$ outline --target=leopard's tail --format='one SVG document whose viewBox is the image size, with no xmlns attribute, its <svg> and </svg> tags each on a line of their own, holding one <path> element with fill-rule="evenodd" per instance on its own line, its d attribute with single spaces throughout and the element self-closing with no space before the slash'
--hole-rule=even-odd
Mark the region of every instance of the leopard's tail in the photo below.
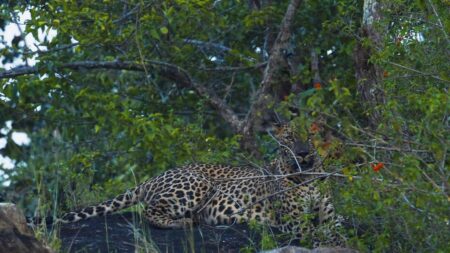
<svg viewBox="0 0 450 253">
<path fill-rule="evenodd" d="M 101 216 L 106 214 L 115 212 L 122 209 L 132 206 L 140 202 L 143 193 L 142 184 L 128 190 L 124 193 L 119 195 L 112 199 L 103 202 L 97 205 L 91 206 L 84 208 L 80 211 L 76 212 L 71 212 L 65 213 L 62 217 L 57 219 L 56 222 L 65 223 L 71 223 L 91 218 L 92 217 Z"/>
</svg>

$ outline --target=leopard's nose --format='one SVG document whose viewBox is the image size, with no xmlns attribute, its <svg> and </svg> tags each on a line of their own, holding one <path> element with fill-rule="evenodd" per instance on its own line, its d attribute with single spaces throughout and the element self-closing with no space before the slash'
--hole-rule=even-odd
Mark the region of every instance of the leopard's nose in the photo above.
<svg viewBox="0 0 450 253">
<path fill-rule="evenodd" d="M 308 155 L 309 153 L 309 146 L 304 142 L 298 141 L 294 143 L 294 152 L 296 155 L 297 156 L 304 157 Z"/>
</svg>

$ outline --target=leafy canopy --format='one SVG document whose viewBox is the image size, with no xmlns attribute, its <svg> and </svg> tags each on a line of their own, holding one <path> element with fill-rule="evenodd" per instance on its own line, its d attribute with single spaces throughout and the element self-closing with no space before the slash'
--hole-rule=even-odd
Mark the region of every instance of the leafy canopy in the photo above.
<svg viewBox="0 0 450 253">
<path fill-rule="evenodd" d="M 39 211 L 66 209 L 111 196 L 168 168 L 190 162 L 242 163 L 246 157 L 239 148 L 239 138 L 210 103 L 210 98 L 191 85 L 191 80 L 217 95 L 241 117 L 245 116 L 262 79 L 262 73 L 287 5 L 287 1 L 273 1 L 258 8 L 248 3 L 261 1 L 125 1 L 30 1 L 2 2 L 0 10 L 0 28 L 16 23 L 21 13 L 31 13 L 20 34 L 10 42 L 0 37 L 2 64 L 21 58 L 23 62 L 37 62 L 32 74 L 0 79 L 0 126 L 12 121 L 12 131 L 0 131 L 0 137 L 8 142 L 0 154 L 16 160 L 15 170 L 2 169 L 1 183 L 9 182 L 10 186 L 0 185 L 3 198 L 20 202 L 31 211 L 39 204 Z M 449 18 L 448 3 L 436 0 L 416 1 L 381 1 L 381 21 L 375 25 L 382 43 L 378 45 L 361 33 L 363 1 L 303 1 L 295 19 L 290 48 L 286 48 L 291 81 L 298 93 L 286 96 L 277 110 L 281 116 L 294 106 L 301 112 L 292 122 L 302 137 L 313 131 L 313 141 L 329 171 L 338 171 L 346 179 L 332 180 L 337 209 L 350 221 L 349 244 L 363 251 L 409 252 L 414 251 L 445 252 L 449 236 L 449 180 L 448 161 L 449 131 L 448 98 Z M 385 101 L 372 107 L 362 99 L 355 75 L 354 52 L 358 45 L 374 49 L 369 62 L 383 70 L 380 88 Z M 31 146 L 20 146 L 11 139 L 13 131 L 26 132 L 31 139 Z M 267 136 L 259 136 L 263 153 L 269 156 L 272 149 Z M 31 50 L 24 36 L 33 36 L 39 44 L 39 50 Z M 379 122 L 371 126 L 369 116 L 374 111 L 380 112 Z M 319 73 L 311 68 L 313 51 L 317 55 Z M 54 38 L 42 36 L 56 30 Z M 320 73 L 321 84 L 313 82 Z"/>
</svg>

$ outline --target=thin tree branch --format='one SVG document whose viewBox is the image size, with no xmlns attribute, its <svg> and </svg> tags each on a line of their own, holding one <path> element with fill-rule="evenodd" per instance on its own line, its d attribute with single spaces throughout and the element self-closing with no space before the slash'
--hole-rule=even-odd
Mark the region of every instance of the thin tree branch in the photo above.
<svg viewBox="0 0 450 253">
<path fill-rule="evenodd" d="M 245 180 L 254 179 L 269 178 L 273 178 L 276 179 L 272 181 L 274 181 L 295 176 L 303 176 L 307 175 L 325 177 L 331 177 L 348 178 L 349 176 L 342 174 L 338 173 L 318 172 L 313 172 L 301 171 L 303 172 L 298 172 L 287 174 L 273 174 L 257 176 L 240 177 L 234 178 L 221 178 L 216 180 L 219 181 L 234 181 Z M 360 179 L 363 177 L 359 176 L 352 176 L 352 178 L 356 179 Z"/>
<path fill-rule="evenodd" d="M 79 45 L 80 43 L 76 42 L 78 43 L 74 43 L 60 46 L 60 47 L 53 48 L 46 50 L 41 50 L 39 49 L 39 45 L 35 45 L 37 49 L 36 51 L 27 50 L 27 51 L 22 54 L 24 55 L 28 55 L 43 54 L 47 54 L 53 52 L 59 51 L 72 48 Z"/>
<path fill-rule="evenodd" d="M 313 78 L 313 82 L 314 84 L 318 83 L 322 84 L 322 80 L 320 76 L 319 62 L 319 58 L 317 53 L 316 53 L 315 49 L 312 49 L 311 52 L 311 70 L 314 76 Z"/>
<path fill-rule="evenodd" d="M 30 74 L 37 74 L 38 72 L 38 68 L 34 66 L 35 67 L 23 66 L 19 66 L 5 71 L 0 73 L 0 79 L 11 78 L 13 78 L 19 76 Z"/>
<path fill-rule="evenodd" d="M 202 67 L 198 70 L 209 71 L 226 72 L 243 71 L 257 69 L 264 67 L 267 65 L 267 62 L 263 62 L 251 66 L 233 67 L 225 67 L 207 68 Z"/>
<path fill-rule="evenodd" d="M 193 87 L 195 88 L 198 93 L 198 94 L 207 99 L 211 105 L 217 109 L 218 109 L 218 112 L 226 122 L 230 124 L 233 129 L 235 133 L 239 133 L 242 127 L 242 122 L 238 117 L 236 113 L 221 99 L 213 92 L 207 89 L 204 85 L 200 85 L 195 83 L 193 83 Z"/>
<path fill-rule="evenodd" d="M 404 193 L 401 193 L 402 198 L 403 198 L 409 207 L 422 213 L 423 213 L 423 210 L 414 206 L 409 200 Z"/>
<path fill-rule="evenodd" d="M 191 44 L 196 46 L 205 48 L 210 49 L 216 49 L 221 51 L 228 52 L 232 50 L 232 49 L 223 45 L 218 43 L 206 42 L 194 39 L 183 39 L 183 43 L 184 42 L 188 44 Z"/>
<path fill-rule="evenodd" d="M 375 145 L 369 145 L 358 143 L 354 143 L 348 142 L 344 144 L 347 145 L 360 147 L 371 148 L 385 150 L 390 151 L 407 152 L 426 153 L 430 153 L 430 151 L 426 150 L 408 149 L 404 149 L 396 147 L 379 146 Z"/>
<path fill-rule="evenodd" d="M 234 54 L 232 48 L 230 48 L 219 43 L 200 41 L 202 40 L 190 39 L 183 39 L 184 43 L 193 45 L 203 50 L 211 50 L 209 51 L 215 50 L 215 52 L 219 51 L 223 53 L 225 52 L 228 53 Z M 254 62 L 257 60 L 253 58 L 242 54 L 236 54 L 240 57 L 247 60 L 247 61 Z"/>
<path fill-rule="evenodd" d="M 234 213 L 232 214 L 236 214 L 241 213 L 247 209 L 257 204 L 283 193 L 291 191 L 297 188 L 308 184 L 316 180 L 324 178 L 327 178 L 335 174 L 339 173 L 339 170 L 333 172 L 317 176 L 310 179 L 304 181 L 300 183 L 276 192 L 267 195 L 260 198 L 254 202 L 250 203 L 244 207 L 243 207 L 239 209 Z"/>
<path fill-rule="evenodd" d="M 441 30 L 442 30 L 443 33 L 448 44 L 450 44 L 450 42 L 449 37 L 444 26 L 438 13 L 435 7 L 432 2 L 433 1 L 428 0 L 429 5 L 431 6 L 432 10 L 436 17 Z"/>
<path fill-rule="evenodd" d="M 284 148 L 288 150 L 292 156 L 296 164 L 300 171 L 301 172 L 303 171 L 294 152 L 293 152 L 291 148 L 286 145 L 282 143 L 272 135 L 273 134 L 269 131 L 267 131 L 267 132 L 271 138 L 275 140 L 279 146 Z"/>
<path fill-rule="evenodd" d="M 387 63 L 400 68 L 416 73 L 426 76 L 428 76 L 440 81 L 450 83 L 450 81 L 448 80 L 443 79 L 438 76 L 431 74 L 420 71 L 403 65 L 396 63 L 388 61 Z"/>
<path fill-rule="evenodd" d="M 99 68 L 110 69 L 128 70 L 139 71 L 143 71 L 144 69 L 141 64 L 130 62 L 113 61 L 109 62 L 103 61 L 78 61 L 80 62 L 75 62 L 63 64 L 59 68 L 77 69 L 75 70 L 82 69 L 101 69 Z M 36 66 L 28 67 L 30 66 L 19 66 L 0 73 L 0 79 L 10 78 L 14 78 L 19 76 L 31 74 L 38 74 L 40 69 Z"/>
</svg>

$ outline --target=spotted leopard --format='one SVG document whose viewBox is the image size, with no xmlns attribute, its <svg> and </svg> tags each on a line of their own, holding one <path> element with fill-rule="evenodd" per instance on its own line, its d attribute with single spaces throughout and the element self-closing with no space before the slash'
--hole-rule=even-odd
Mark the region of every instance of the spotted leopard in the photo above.
<svg viewBox="0 0 450 253">
<path fill-rule="evenodd" d="M 277 130 L 275 135 L 281 147 L 276 158 L 266 167 L 260 168 L 247 166 L 243 167 L 236 167 L 224 165 L 194 164 L 183 166 L 169 170 L 156 177 L 150 179 L 114 198 L 94 206 L 87 207 L 77 212 L 70 212 L 62 216 L 59 221 L 65 223 L 73 222 L 118 211 L 141 202 L 145 205 L 144 214 L 150 224 L 162 228 L 181 228 L 201 223 L 212 225 L 242 223 L 254 220 L 277 228 L 284 232 L 290 233 L 301 239 L 303 234 L 310 233 L 321 224 L 329 223 L 336 227 L 340 225 L 335 217 L 333 205 L 328 195 L 323 195 L 315 184 L 309 183 L 300 172 L 313 166 L 314 161 L 311 157 L 309 147 L 296 140 L 295 135 L 289 127 L 282 127 Z M 324 244 L 341 244 L 341 239 L 334 233 L 330 233 Z M 307 214 L 312 218 L 308 221 L 304 218 Z"/>
<path fill-rule="evenodd" d="M 312 214 L 312 224 L 307 225 L 307 232 L 310 236 L 316 245 L 343 245 L 346 239 L 342 232 L 342 224 L 345 220 L 342 216 L 335 213 L 332 197 L 327 180 L 332 173 L 330 173 L 324 170 L 324 163 L 327 156 L 323 157 L 319 154 L 313 140 L 318 136 L 318 131 L 309 131 L 306 142 L 298 142 L 296 134 L 292 132 L 292 128 L 286 125 L 278 131 L 278 138 L 282 140 L 287 148 L 281 149 L 281 165 L 275 166 L 280 169 L 279 173 L 285 175 L 296 175 L 289 178 L 297 185 L 306 185 L 310 191 L 301 203 L 307 206 L 303 208 L 305 214 Z M 288 147 L 295 147 L 297 151 L 302 151 L 296 157 Z M 301 147 L 296 147 L 299 143 Z"/>
</svg>

